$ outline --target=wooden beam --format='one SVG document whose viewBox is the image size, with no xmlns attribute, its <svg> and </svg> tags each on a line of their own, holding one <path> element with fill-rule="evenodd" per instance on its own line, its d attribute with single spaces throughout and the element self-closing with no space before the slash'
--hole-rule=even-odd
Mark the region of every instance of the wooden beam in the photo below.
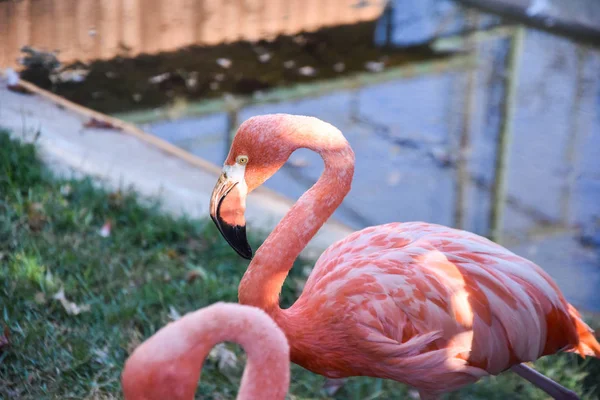
<svg viewBox="0 0 600 400">
<path fill-rule="evenodd" d="M 519 64 L 521 56 L 524 39 L 524 28 L 517 28 L 512 36 L 506 62 L 506 68 L 504 86 L 504 95 L 501 107 L 501 122 L 496 147 L 496 156 L 494 172 L 494 181 L 491 194 L 490 227 L 490 239 L 498 243 L 502 240 L 503 223 L 507 194 L 507 180 L 512 139 L 513 118 L 515 109 L 516 101 L 517 87 L 519 72 Z"/>
</svg>

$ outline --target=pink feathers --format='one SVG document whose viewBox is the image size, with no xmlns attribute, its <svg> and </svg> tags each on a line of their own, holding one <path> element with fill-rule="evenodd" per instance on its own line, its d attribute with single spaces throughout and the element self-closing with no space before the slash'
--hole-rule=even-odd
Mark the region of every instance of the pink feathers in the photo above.
<svg viewBox="0 0 600 400">
<path fill-rule="evenodd" d="M 290 376 L 289 361 L 289 348 L 285 336 L 268 315 L 256 308 L 237 304 L 219 303 L 187 314 L 180 319 L 165 326 L 138 347 L 126 362 L 122 377 L 123 388 L 126 400 L 193 400 L 203 363 L 212 347 L 221 342 L 228 341 L 239 343 L 249 356 L 238 396 L 239 400 L 267 399 L 284 400 L 288 389 Z"/>
</svg>

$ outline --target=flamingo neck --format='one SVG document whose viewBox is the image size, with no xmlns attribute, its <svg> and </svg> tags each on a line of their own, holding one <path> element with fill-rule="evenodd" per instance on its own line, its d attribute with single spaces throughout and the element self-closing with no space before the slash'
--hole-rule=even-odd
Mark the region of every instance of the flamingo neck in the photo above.
<svg viewBox="0 0 600 400">
<path fill-rule="evenodd" d="M 324 161 L 325 169 L 318 181 L 306 192 L 296 202 L 257 251 L 241 281 L 239 288 L 239 303 L 259 307 L 275 318 L 279 310 L 279 296 L 284 282 L 294 262 L 308 243 L 337 208 L 350 190 L 354 171 L 354 154 L 348 143 L 338 131 L 341 139 L 334 143 L 328 142 L 322 146 L 316 138 L 310 138 L 304 146 L 319 153 Z"/>
<path fill-rule="evenodd" d="M 167 398 L 181 400 L 194 398 L 203 363 L 211 349 L 217 344 L 225 341 L 238 343 L 246 351 L 248 358 L 237 400 L 260 399 L 284 399 L 289 386 L 289 346 L 283 333 L 269 316 L 259 309 L 237 304 L 218 303 L 188 314 L 163 328 L 136 349 L 126 363 L 123 374 L 123 387 L 126 400 L 155 400 Z"/>
</svg>

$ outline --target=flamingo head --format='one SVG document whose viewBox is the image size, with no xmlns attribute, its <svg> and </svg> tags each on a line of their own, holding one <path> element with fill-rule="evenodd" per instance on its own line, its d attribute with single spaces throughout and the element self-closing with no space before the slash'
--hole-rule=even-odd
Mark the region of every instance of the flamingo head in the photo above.
<svg viewBox="0 0 600 400">
<path fill-rule="evenodd" d="M 283 114 L 252 117 L 243 123 L 236 134 L 221 174 L 213 191 L 210 203 L 210 215 L 220 232 L 234 250 L 242 257 L 248 259 L 252 259 L 252 250 L 247 240 L 246 233 L 245 211 L 247 194 L 261 185 L 283 166 L 293 151 L 301 145 L 290 131 L 301 117 Z"/>
</svg>

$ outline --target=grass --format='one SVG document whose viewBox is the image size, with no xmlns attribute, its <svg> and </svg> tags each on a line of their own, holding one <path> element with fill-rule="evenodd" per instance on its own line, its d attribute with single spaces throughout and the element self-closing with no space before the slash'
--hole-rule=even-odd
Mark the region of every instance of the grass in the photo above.
<svg viewBox="0 0 600 400">
<path fill-rule="evenodd" d="M 172 316 L 200 308 L 217 301 L 236 301 L 237 285 L 247 264 L 233 253 L 209 222 L 170 217 L 160 212 L 157 204 L 139 200 L 132 191 L 108 192 L 89 180 L 69 180 L 56 178 L 39 162 L 35 146 L 10 139 L 6 133 L 0 133 L 0 318 L 10 334 L 10 345 L 0 348 L 0 399 L 104 399 L 121 398 L 119 376 L 124 361 L 134 347 L 170 320 Z M 598 392 L 593 393 L 600 368 L 597 360 L 583 362 L 572 355 L 562 355 L 539 360 L 536 367 L 589 400 L 597 397 Z M 498 399 L 545 399 L 545 395 L 512 374 L 506 373 L 479 382 L 447 398 Z M 219 368 L 218 357 L 209 359 L 205 365 L 197 396 L 203 399 L 231 399 L 235 397 L 243 365 L 243 354 L 236 345 L 227 345 L 239 358 L 230 368 Z M 409 390 L 399 383 L 366 378 L 353 378 L 336 395 L 335 399 L 388 399 L 405 398 Z M 293 365 L 290 399 L 327 399 L 320 389 L 325 379 Z M 297 265 L 283 289 L 283 302 L 290 305 L 297 295 L 296 283 L 305 278 Z M 112 221 L 112 231 L 109 237 L 99 236 L 99 230 L 106 221 Z M 61 302 L 55 298 L 62 290 L 66 298 Z M 74 304 L 83 309 L 77 314 L 73 313 Z M 255 248 L 260 238 L 252 237 Z"/>
</svg>

